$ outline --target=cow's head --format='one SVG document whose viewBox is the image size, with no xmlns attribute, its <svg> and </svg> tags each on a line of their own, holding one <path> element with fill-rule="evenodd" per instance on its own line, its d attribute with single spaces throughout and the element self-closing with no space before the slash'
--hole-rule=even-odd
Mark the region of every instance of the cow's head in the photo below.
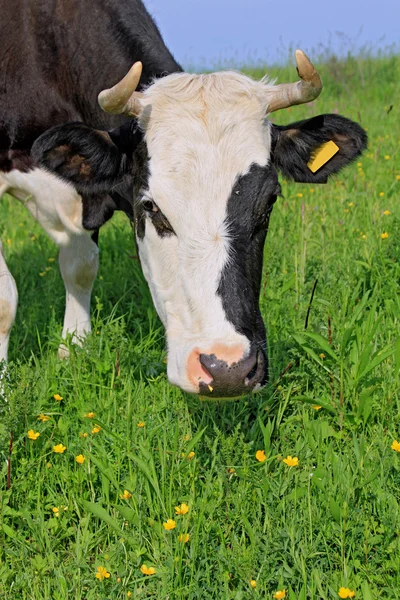
<svg viewBox="0 0 400 600">
<path fill-rule="evenodd" d="M 264 244 L 270 213 L 280 191 L 278 172 L 296 181 L 322 183 L 361 153 L 366 144 L 366 133 L 355 123 L 337 115 L 323 115 L 283 127 L 270 124 L 266 115 L 275 110 L 312 100 L 320 93 L 322 84 L 318 74 L 303 52 L 297 50 L 296 59 L 300 82 L 275 86 L 265 81 L 255 81 L 240 73 L 226 72 L 204 75 L 176 73 L 155 81 L 141 93 L 135 92 L 142 66 L 137 62 L 126 77 L 113 88 L 100 93 L 99 102 L 105 111 L 132 116 L 132 124 L 108 133 L 96 131 L 81 124 L 68 124 L 46 132 L 35 144 L 34 155 L 42 164 L 72 182 L 83 193 L 108 193 L 123 178 L 132 177 L 135 227 L 141 262 L 158 313 L 166 329 L 168 349 L 168 376 L 171 382 L 185 390 L 213 397 L 237 396 L 260 388 L 268 379 L 265 330 L 259 307 L 259 297 Z M 337 145 L 338 152 L 315 172 L 308 166 L 315 150 L 331 140 Z"/>
</svg>

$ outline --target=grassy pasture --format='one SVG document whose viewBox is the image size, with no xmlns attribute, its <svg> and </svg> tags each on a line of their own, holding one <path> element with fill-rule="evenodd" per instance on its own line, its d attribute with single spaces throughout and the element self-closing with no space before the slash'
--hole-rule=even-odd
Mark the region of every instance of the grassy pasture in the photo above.
<svg viewBox="0 0 400 600">
<path fill-rule="evenodd" d="M 10 347 L 8 403 L 0 407 L 0 597 L 9 600 L 124 599 L 240 599 L 284 597 L 294 600 L 338 598 L 341 586 L 355 592 L 355 599 L 400 599 L 400 453 L 390 447 L 400 438 L 399 407 L 400 223 L 398 203 L 400 194 L 400 57 L 331 60 L 320 67 L 325 86 L 320 100 L 273 115 L 277 122 L 285 123 L 325 112 L 337 112 L 362 123 L 369 131 L 369 148 L 363 157 L 326 186 L 314 187 L 283 182 L 283 194 L 274 207 L 266 244 L 261 304 L 268 331 L 271 383 L 262 393 L 242 400 L 216 403 L 200 401 L 168 385 L 165 374 L 163 333 L 140 270 L 128 221 L 119 215 L 103 228 L 100 238 L 101 264 L 93 295 L 93 332 L 82 349 L 72 347 L 70 361 L 58 362 L 56 355 L 63 318 L 64 292 L 56 261 L 57 249 L 17 201 L 6 195 L 0 203 L 0 232 L 8 263 L 19 288 L 20 305 Z M 293 66 L 280 71 L 280 81 L 294 80 Z M 10 432 L 13 437 L 10 482 L 7 486 Z M 289 455 L 298 458 L 298 466 L 288 467 L 282 460 Z M 305 322 L 311 294 L 318 279 L 306 329 Z M 187 504 L 189 513 L 177 515 L 174 507 Z M 26 436 L 30 429 L 41 434 L 35 441 Z M 177 523 L 174 529 L 163 528 L 169 518 Z M 67 447 L 62 454 L 52 451 L 59 443 Z M 264 450 L 266 461 L 256 460 L 258 450 Z M 156 573 L 145 575 L 139 568 L 154 568 Z M 51 418 L 44 423 L 37 418 L 41 413 Z"/>
</svg>

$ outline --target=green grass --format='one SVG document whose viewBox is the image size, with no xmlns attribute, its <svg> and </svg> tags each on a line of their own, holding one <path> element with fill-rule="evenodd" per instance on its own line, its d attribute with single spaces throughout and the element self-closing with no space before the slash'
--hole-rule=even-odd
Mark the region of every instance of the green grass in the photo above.
<svg viewBox="0 0 400 600">
<path fill-rule="evenodd" d="M 400 440 L 399 408 L 400 224 L 399 214 L 400 176 L 400 57 L 331 60 L 321 67 L 325 88 L 321 98 L 310 106 L 296 107 L 273 115 L 281 123 L 335 110 L 368 128 L 370 147 L 362 159 L 324 187 L 283 183 L 283 196 L 275 205 L 266 244 L 261 304 L 268 331 L 271 383 L 262 393 L 242 400 L 215 403 L 200 401 L 167 384 L 163 333 L 139 267 L 128 221 L 119 215 L 100 232 L 101 268 L 93 293 L 93 332 L 83 348 L 71 348 L 71 360 L 59 363 L 56 356 L 62 326 L 64 289 L 54 258 L 58 250 L 23 208 L 8 195 L 0 203 L 0 232 L 9 266 L 19 287 L 20 304 L 10 347 L 8 403 L 0 409 L 1 486 L 0 497 L 0 597 L 5 599 L 62 600 L 139 598 L 176 599 L 233 599 L 270 598 L 284 588 L 290 600 L 335 599 L 341 586 L 355 590 L 357 599 L 400 599 L 400 454 L 390 448 L 394 439 Z M 162 523 L 175 515 L 174 507 L 185 501 L 190 513 L 176 517 L 176 529 L 166 532 Z M 10 488 L 6 484 L 11 430 L 13 434 Z M 288 455 L 299 457 L 299 467 L 289 467 L 281 460 Z M 306 330 L 304 326 L 314 281 L 318 280 Z M 95 576 L 98 566 L 105 567 L 111 576 L 100 582 Z M 280 81 L 295 79 L 294 68 L 283 68 Z M 156 569 L 155 575 L 144 576 L 139 569 L 143 563 Z M 41 433 L 35 442 L 26 438 L 29 428 Z M 256 451 L 264 449 L 267 459 L 262 463 L 255 460 Z M 53 453 L 52 446 L 61 443 L 67 447 L 63 454 Z M 36 419 L 40 412 L 52 417 L 45 424 Z M 191 534 L 189 543 L 180 543 L 179 534 Z M 86 457 L 82 466 L 74 460 L 80 453 Z M 126 490 L 133 495 L 127 500 L 119 496 Z M 96 423 L 102 427 L 98 433 L 90 433 Z M 94 410 L 94 420 L 83 416 Z"/>
</svg>

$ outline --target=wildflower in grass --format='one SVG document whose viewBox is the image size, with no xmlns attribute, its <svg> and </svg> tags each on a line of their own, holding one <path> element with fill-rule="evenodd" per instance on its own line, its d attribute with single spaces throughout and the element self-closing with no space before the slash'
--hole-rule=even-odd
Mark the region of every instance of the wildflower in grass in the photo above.
<svg viewBox="0 0 400 600">
<path fill-rule="evenodd" d="M 367 236 L 365 235 L 367 234 L 363 234 L 362 233 L 361 238 L 365 240 Z"/>
<path fill-rule="evenodd" d="M 312 408 L 317 411 L 318 411 L 323 407 L 320 405 L 312 405 Z"/>
<path fill-rule="evenodd" d="M 48 262 L 53 263 L 51 262 L 55 262 L 55 258 L 54 257 L 50 257 L 48 260 Z"/>
<path fill-rule="evenodd" d="M 85 457 L 81 454 L 80 454 L 75 457 L 76 462 L 81 465 L 84 463 L 85 459 Z"/>
<path fill-rule="evenodd" d="M 387 210 L 384 210 L 383 213 L 383 215 L 387 216 L 391 214 L 391 211 Z"/>
<path fill-rule="evenodd" d="M 141 428 L 145 427 L 145 423 L 144 421 L 140 421 L 137 423 L 137 427 Z"/>
<path fill-rule="evenodd" d="M 396 175 L 396 180 L 400 181 L 400 175 Z"/>
<path fill-rule="evenodd" d="M 49 462 L 47 463 L 46 464 L 46 468 L 48 469 L 52 468 L 52 464 Z"/>
<path fill-rule="evenodd" d="M 85 418 L 89 418 L 90 419 L 94 418 L 95 414 L 94 412 L 87 412 L 89 413 L 85 413 L 84 416 Z"/>
<path fill-rule="evenodd" d="M 66 445 L 65 447 L 61 442 L 60 444 L 53 446 L 53 450 L 56 454 L 57 453 L 63 454 L 66 449 Z"/>
<path fill-rule="evenodd" d="M 324 353 L 320 353 L 319 356 L 322 360 L 326 358 L 326 355 Z"/>
<path fill-rule="evenodd" d="M 40 432 L 36 432 L 32 429 L 30 429 L 27 433 L 28 438 L 31 440 L 35 440 L 40 436 Z"/>
<path fill-rule="evenodd" d="M 346 213 L 349 213 L 349 209 L 345 208 L 347 209 L 344 209 L 345 214 Z"/>
<path fill-rule="evenodd" d="M 80 438 L 86 438 L 88 435 L 88 433 L 84 432 L 80 432 L 79 435 Z"/>
<path fill-rule="evenodd" d="M 129 500 L 132 496 L 132 494 L 128 492 L 130 491 L 124 490 L 124 492 L 120 494 L 120 498 L 122 499 Z"/>
<path fill-rule="evenodd" d="M 131 598 L 132 597 L 132 593 L 133 592 L 129 591 L 127 593 L 127 598 Z"/>
<path fill-rule="evenodd" d="M 179 506 L 175 506 L 175 511 L 177 515 L 184 515 L 188 513 L 189 512 L 189 508 L 187 504 L 183 503 Z"/>
<path fill-rule="evenodd" d="M 180 534 L 179 536 L 179 540 L 181 543 L 185 543 L 189 542 L 190 538 L 190 536 L 187 532 L 186 534 Z"/>
<path fill-rule="evenodd" d="M 299 198 L 302 198 L 303 197 L 303 193 L 298 193 L 295 195 Z"/>
<path fill-rule="evenodd" d="M 54 515 L 54 516 L 58 518 L 60 514 L 59 508 L 58 507 L 54 507 L 53 506 L 52 511 Z"/>
<path fill-rule="evenodd" d="M 381 235 L 381 239 L 387 239 L 389 237 L 389 233 L 387 232 L 383 232 Z"/>
<path fill-rule="evenodd" d="M 354 202 L 350 202 L 349 204 L 348 202 L 348 207 L 350 208 L 354 207 Z"/>
<path fill-rule="evenodd" d="M 46 422 L 51 419 L 51 417 L 43 414 L 40 414 L 37 418 L 37 420 L 39 420 L 43 422 Z"/>
<path fill-rule="evenodd" d="M 384 159 L 385 157 L 385 160 L 389 160 L 390 159 L 390 155 L 385 155 Z"/>
<path fill-rule="evenodd" d="M 101 428 L 100 426 L 96 424 L 93 428 L 91 433 L 94 434 L 98 434 L 96 433 L 100 432 Z"/>
<path fill-rule="evenodd" d="M 186 456 L 186 453 L 182 452 L 182 457 L 186 457 L 189 461 L 190 460 L 195 456 L 195 452 L 193 451 L 189 452 Z"/>
<path fill-rule="evenodd" d="M 257 584 L 256 580 L 252 579 L 251 581 L 250 579 L 250 583 L 249 581 L 251 587 L 254 589 L 256 588 Z"/>
<path fill-rule="evenodd" d="M 184 441 L 189 441 L 191 438 L 192 437 L 188 434 L 185 434 L 184 439 L 183 437 Z"/>
<path fill-rule="evenodd" d="M 362 163 L 360 162 L 358 162 L 357 165 L 357 167 L 362 167 Z"/>
<path fill-rule="evenodd" d="M 397 452 L 400 452 L 400 443 L 396 440 L 394 440 L 391 446 L 391 449 Z"/>
<path fill-rule="evenodd" d="M 229 468 L 228 469 L 228 473 L 231 474 L 235 474 L 236 472 L 235 468 L 231 467 Z"/>
<path fill-rule="evenodd" d="M 382 190 L 379 194 L 380 197 L 383 197 L 385 194 Z"/>
<path fill-rule="evenodd" d="M 350 588 L 341 587 L 338 593 L 339 597 L 344 599 L 347 598 L 352 598 L 355 596 L 355 592 L 349 589 Z"/>
<path fill-rule="evenodd" d="M 273 597 L 277 600 L 280 600 L 285 598 L 286 596 L 286 589 L 284 589 L 276 592 Z"/>
<path fill-rule="evenodd" d="M 110 574 L 105 567 L 99 566 L 97 569 L 96 578 L 102 581 L 105 579 L 106 579 L 110 578 Z"/>
<path fill-rule="evenodd" d="M 163 527 L 168 531 L 173 529 L 176 527 L 176 523 L 173 519 L 169 519 L 165 522 L 163 522 Z"/>
<path fill-rule="evenodd" d="M 147 565 L 146 564 L 142 564 L 141 568 L 140 566 L 140 571 L 145 575 L 152 575 L 156 573 L 156 571 L 154 567 L 147 567 Z"/>
<path fill-rule="evenodd" d="M 296 466 L 298 466 L 299 462 L 299 461 L 298 457 L 293 457 L 289 455 L 282 461 L 285 463 L 285 464 L 291 467 Z"/>
<path fill-rule="evenodd" d="M 265 451 L 263 450 L 258 450 L 255 455 L 258 462 L 264 462 L 266 459 Z"/>
<path fill-rule="evenodd" d="M 53 395 L 54 400 L 58 401 L 59 402 L 63 400 L 63 397 L 57 393 Z"/>
</svg>

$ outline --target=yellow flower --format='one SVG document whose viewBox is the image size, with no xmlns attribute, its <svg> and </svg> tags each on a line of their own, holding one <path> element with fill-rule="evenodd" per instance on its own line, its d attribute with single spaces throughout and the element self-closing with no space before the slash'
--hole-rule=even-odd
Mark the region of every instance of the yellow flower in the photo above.
<svg viewBox="0 0 400 600">
<path fill-rule="evenodd" d="M 84 416 L 86 418 L 90 418 L 90 419 L 94 418 L 95 414 L 94 412 L 87 412 L 89 413 L 85 413 Z"/>
<path fill-rule="evenodd" d="M 63 400 L 63 397 L 58 394 L 54 394 L 53 396 L 54 400 L 59 401 Z"/>
<path fill-rule="evenodd" d="M 280 600 L 285 598 L 286 596 L 286 590 L 284 589 L 279 591 L 278 591 L 274 594 L 274 598 L 277 600 Z"/>
<path fill-rule="evenodd" d="M 183 503 L 179 506 L 175 506 L 175 511 L 177 515 L 184 515 L 188 513 L 189 512 L 189 508 L 187 504 Z"/>
<path fill-rule="evenodd" d="M 383 211 L 383 213 L 386 217 L 387 216 L 391 214 L 391 211 L 388 210 L 384 210 L 386 211 Z"/>
<path fill-rule="evenodd" d="M 380 192 L 379 195 L 381 197 L 382 197 L 386 194 L 384 192 Z"/>
<path fill-rule="evenodd" d="M 61 442 L 60 444 L 53 446 L 53 450 L 56 454 L 57 453 L 63 454 L 66 449 L 66 445 L 65 447 Z"/>
<path fill-rule="evenodd" d="M 132 597 L 132 593 L 133 592 L 129 591 L 127 593 L 127 598 L 131 598 Z"/>
<path fill-rule="evenodd" d="M 85 459 L 85 457 L 81 454 L 80 454 L 75 457 L 76 462 L 81 465 L 84 463 Z"/>
<path fill-rule="evenodd" d="M 320 353 L 319 356 L 321 359 L 325 359 L 326 357 L 327 356 L 323 353 Z"/>
<path fill-rule="evenodd" d="M 51 417 L 43 414 L 40 414 L 37 418 L 37 420 L 39 420 L 43 422 L 46 422 L 51 419 Z"/>
<path fill-rule="evenodd" d="M 252 579 L 251 581 L 250 579 L 250 583 L 249 581 L 251 587 L 254 589 L 256 588 L 257 584 L 256 580 Z"/>
<path fill-rule="evenodd" d="M 358 162 L 357 165 L 357 167 L 362 167 L 362 163 L 360 162 Z"/>
<path fill-rule="evenodd" d="M 385 157 L 385 160 L 389 160 L 390 159 L 390 155 L 385 155 L 384 159 Z"/>
<path fill-rule="evenodd" d="M 40 436 L 40 432 L 36 432 L 32 429 L 30 429 L 27 433 L 28 438 L 31 440 L 35 440 Z"/>
<path fill-rule="evenodd" d="M 320 405 L 312 405 L 312 408 L 317 411 L 318 411 L 323 407 Z"/>
<path fill-rule="evenodd" d="M 255 455 L 258 462 L 264 462 L 266 459 L 265 451 L 263 450 L 258 450 Z"/>
<path fill-rule="evenodd" d="M 400 181 L 400 175 L 396 175 L 396 180 Z"/>
<path fill-rule="evenodd" d="M 110 574 L 105 567 L 99 566 L 97 569 L 96 578 L 102 581 L 106 578 L 106 579 L 110 577 Z"/>
<path fill-rule="evenodd" d="M 394 440 L 391 446 L 391 449 L 397 452 L 400 452 L 400 443 L 396 440 Z"/>
<path fill-rule="evenodd" d="M 185 434 L 184 439 L 183 437 L 184 441 L 189 441 L 191 438 L 192 437 L 188 434 Z"/>
<path fill-rule="evenodd" d="M 96 424 L 93 428 L 91 433 L 94 434 L 98 434 L 96 433 L 100 432 L 101 428 L 100 426 Z"/>
<path fill-rule="evenodd" d="M 365 235 L 367 234 L 362 234 L 361 238 L 365 240 L 367 236 Z"/>
<path fill-rule="evenodd" d="M 59 517 L 59 508 L 57 507 L 53 507 L 52 509 L 52 513 L 53 512 L 55 517 Z"/>
<path fill-rule="evenodd" d="M 145 427 L 145 422 L 143 421 L 141 421 L 137 423 L 137 427 L 141 428 Z"/>
<path fill-rule="evenodd" d="M 130 491 L 124 490 L 124 491 L 120 496 L 121 499 L 129 500 L 132 496 L 132 494 L 128 492 Z"/>
<path fill-rule="evenodd" d="M 48 262 L 55 262 L 55 258 L 54 257 L 50 257 L 48 260 Z"/>
<path fill-rule="evenodd" d="M 190 460 L 191 459 L 195 456 L 195 452 L 193 451 L 189 452 L 186 456 L 186 453 L 182 452 L 182 457 L 185 457 Z"/>
<path fill-rule="evenodd" d="M 79 437 L 84 438 L 86 438 L 88 435 L 88 433 L 84 432 L 80 432 L 79 435 Z"/>
<path fill-rule="evenodd" d="M 352 202 L 351 201 L 348 205 L 349 209 L 350 208 L 354 207 L 354 203 Z"/>
<path fill-rule="evenodd" d="M 349 209 L 344 209 L 344 212 L 347 213 L 349 212 Z"/>
<path fill-rule="evenodd" d="M 355 592 L 351 590 L 348 588 L 341 587 L 338 593 L 339 597 L 344 599 L 347 598 L 352 598 L 355 596 Z"/>
<path fill-rule="evenodd" d="M 298 193 L 295 195 L 299 198 L 302 198 L 303 197 L 303 193 Z"/>
<path fill-rule="evenodd" d="M 176 522 L 172 519 L 168 519 L 167 521 L 163 523 L 163 528 L 164 526 L 165 530 L 171 530 L 175 528 L 176 526 Z"/>
<path fill-rule="evenodd" d="M 285 464 L 291 467 L 294 466 L 298 466 L 299 462 L 299 461 L 298 457 L 293 457 L 289 455 L 282 461 L 285 463 Z M 283 595 L 282 597 L 284 597 Z"/>
<path fill-rule="evenodd" d="M 180 534 L 179 536 L 179 540 L 181 543 L 185 543 L 189 542 L 190 538 L 190 536 L 187 532 L 186 534 Z"/>
<path fill-rule="evenodd" d="M 156 571 L 154 567 L 147 567 L 146 564 L 142 564 L 141 568 L 140 566 L 140 571 L 145 575 L 152 575 L 156 573 Z"/>
<path fill-rule="evenodd" d="M 388 232 L 385 232 L 381 234 L 381 239 L 387 239 L 389 236 Z"/>
</svg>

